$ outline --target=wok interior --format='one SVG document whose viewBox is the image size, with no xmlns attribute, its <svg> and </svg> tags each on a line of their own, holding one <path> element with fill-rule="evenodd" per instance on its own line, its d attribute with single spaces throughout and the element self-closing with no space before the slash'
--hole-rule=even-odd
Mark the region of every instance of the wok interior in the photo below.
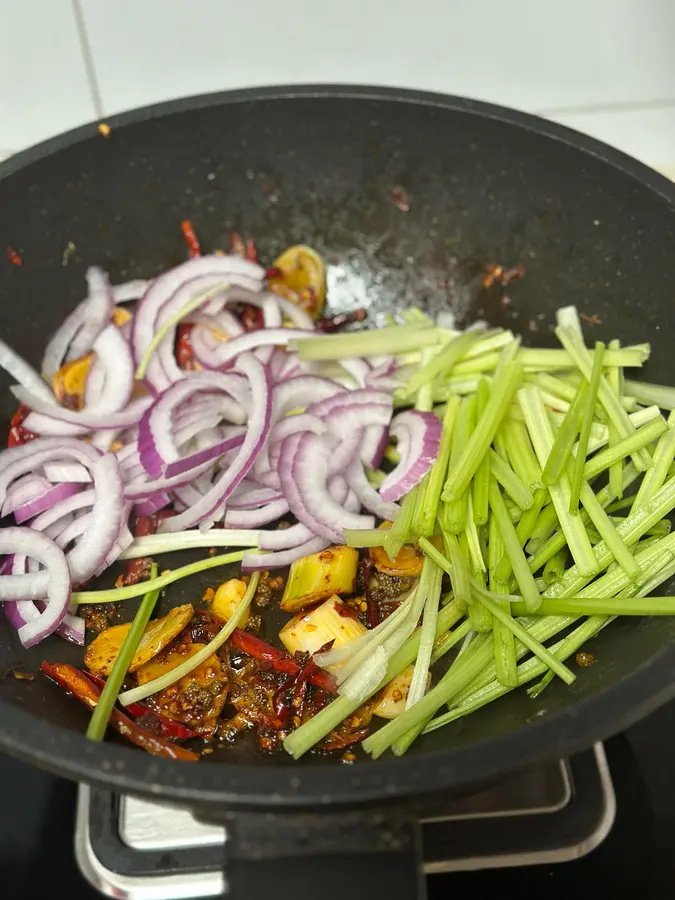
<svg viewBox="0 0 675 900">
<path fill-rule="evenodd" d="M 434 311 L 451 307 L 464 323 L 480 318 L 518 332 L 527 343 L 551 344 L 555 308 L 571 303 L 603 324 L 587 327 L 587 338 L 652 342 L 652 358 L 642 377 L 673 384 L 675 367 L 672 350 L 675 224 L 672 205 L 625 172 L 569 145 L 508 122 L 474 113 L 398 101 L 310 96 L 217 103 L 115 128 L 106 140 L 92 126 L 90 136 L 26 166 L 0 182 L 5 241 L 21 251 L 23 266 L 0 265 L 0 335 L 37 366 L 48 337 L 83 295 L 85 268 L 94 262 L 108 270 L 114 283 L 152 275 L 186 258 L 178 222 L 191 217 L 205 249 L 225 248 L 232 229 L 255 238 L 265 261 L 291 243 L 308 243 L 324 255 L 329 265 L 330 306 L 337 310 L 368 304 L 373 312 L 411 305 Z M 521 691 L 415 743 L 411 753 L 472 742 L 522 727 L 534 717 L 567 706 L 628 676 L 674 638 L 675 618 L 616 621 L 588 646 L 598 663 L 582 672 L 572 689 L 556 682 L 535 702 Z M 67 728 L 83 732 L 87 711 L 38 674 L 34 681 L 0 680 L 0 699 Z M 0 675 L 20 662 L 35 673 L 42 658 L 81 663 L 82 651 L 54 637 L 26 653 L 5 620 L 0 617 Z M 508 288 L 509 303 L 501 293 L 481 290 L 479 277 L 487 263 L 524 264 L 527 277 Z M 164 605 L 197 600 L 218 575 L 208 573 L 169 588 Z M 3 435 L 15 406 L 5 378 L 0 378 L 0 423 Z M 250 747 L 244 743 L 210 759 L 251 762 Z M 409 195 L 410 211 L 399 211 L 391 194 L 398 185 Z M 257 756 L 275 766 L 289 762 L 283 755 Z M 77 247 L 65 266 L 63 253 L 70 241 Z"/>
</svg>

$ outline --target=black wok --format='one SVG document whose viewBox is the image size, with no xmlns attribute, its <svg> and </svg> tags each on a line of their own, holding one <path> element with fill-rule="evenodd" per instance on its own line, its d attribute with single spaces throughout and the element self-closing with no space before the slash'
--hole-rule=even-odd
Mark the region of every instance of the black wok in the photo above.
<svg viewBox="0 0 675 900">
<path fill-rule="evenodd" d="M 178 222 L 190 216 L 207 248 L 223 247 L 232 228 L 255 238 L 266 260 L 291 243 L 308 243 L 322 252 L 331 266 L 330 303 L 337 311 L 367 303 L 375 310 L 414 305 L 435 310 L 451 306 L 465 323 L 479 317 L 514 329 L 532 342 L 549 343 L 555 308 L 571 303 L 603 323 L 594 327 L 592 337 L 653 342 L 646 378 L 674 383 L 675 187 L 655 172 L 596 141 L 539 119 L 485 104 L 417 92 L 330 87 L 253 90 L 199 97 L 135 111 L 111 119 L 109 139 L 89 125 L 26 151 L 0 166 L 2 241 L 20 251 L 24 265 L 0 264 L 0 334 L 36 365 L 49 336 L 82 295 L 84 268 L 94 262 L 108 269 L 114 282 L 153 274 L 186 257 Z M 228 870 L 235 889 L 256 897 L 271 869 L 246 865 L 252 859 L 307 852 L 367 863 L 361 883 L 365 890 L 379 851 L 414 849 L 415 837 L 405 818 L 409 798 L 446 789 L 462 791 L 537 760 L 567 754 L 618 731 L 675 695 L 675 619 L 630 619 L 614 623 L 592 643 L 598 662 L 570 688 L 556 682 L 535 702 L 520 690 L 460 722 L 418 741 L 405 757 L 347 766 L 310 759 L 295 764 L 282 757 L 265 758 L 235 749 L 198 765 L 173 764 L 112 741 L 96 745 L 83 738 L 87 713 L 46 679 L 0 681 L 0 748 L 67 777 L 200 807 L 221 818 L 235 807 L 248 811 L 237 818 Z M 41 658 L 77 661 L 82 653 L 53 638 L 26 654 L 3 619 L 0 623 L 0 663 L 3 673 L 19 661 L 36 670 Z M 525 264 L 527 277 L 507 289 L 511 302 L 480 288 L 480 275 L 487 263 Z M 393 890 L 412 892 L 414 876 L 403 851 L 385 867 Z M 0 383 L 0 420 L 4 428 L 14 408 L 5 378 Z M 170 589 L 168 603 L 198 597 L 195 582 Z M 393 188 L 404 188 L 411 209 L 404 213 L 394 201 Z M 330 896 L 335 879 L 329 874 L 319 889 Z M 67 242 L 76 244 L 76 253 L 63 265 Z M 396 803 L 384 818 L 372 806 Z M 283 868 L 275 862 L 272 878 L 284 878 Z"/>
</svg>

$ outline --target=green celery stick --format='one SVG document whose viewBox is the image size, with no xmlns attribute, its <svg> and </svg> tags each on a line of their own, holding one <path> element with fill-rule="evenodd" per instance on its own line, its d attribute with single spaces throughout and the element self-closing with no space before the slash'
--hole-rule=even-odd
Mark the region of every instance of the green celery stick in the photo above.
<svg viewBox="0 0 675 900">
<path fill-rule="evenodd" d="M 556 484 L 560 481 L 562 474 L 565 470 L 581 428 L 586 401 L 587 387 L 583 384 L 577 392 L 574 399 L 567 412 L 560 427 L 555 436 L 551 451 L 542 472 L 542 480 L 545 485 Z"/>
<path fill-rule="evenodd" d="M 639 403 L 649 405 L 656 405 L 663 409 L 670 411 L 675 410 L 675 388 L 669 386 L 665 386 L 627 379 L 625 382 L 625 389 L 628 394 L 636 399 Z"/>
<path fill-rule="evenodd" d="M 544 567 L 543 576 L 544 581 L 547 586 L 560 580 L 565 570 L 568 557 L 568 552 L 566 546 L 552 556 L 547 562 Z"/>
<path fill-rule="evenodd" d="M 588 446 L 602 372 L 605 352 L 605 345 L 601 342 L 596 342 L 592 369 L 587 391 L 585 395 L 579 436 L 570 479 L 570 492 L 569 509 L 571 513 L 576 513 L 578 509 L 581 489 L 588 450 Z"/>
<path fill-rule="evenodd" d="M 515 472 L 524 484 L 533 492 L 543 487 L 542 472 L 533 449 L 527 430 L 523 422 L 508 418 L 503 423 L 502 430 L 510 464 Z"/>
<path fill-rule="evenodd" d="M 432 535 L 437 515 L 441 491 L 446 478 L 452 444 L 452 435 L 461 401 L 458 396 L 454 395 L 448 401 L 443 422 L 443 428 L 438 455 L 428 475 L 428 480 L 423 503 L 416 515 L 413 524 L 413 531 L 418 535 Z"/>
<path fill-rule="evenodd" d="M 490 474 L 490 464 L 489 455 L 486 453 L 476 472 L 472 482 L 472 500 L 474 523 L 479 526 L 487 524 L 488 518 L 488 493 Z M 490 391 L 489 383 L 486 378 L 481 378 L 478 385 L 476 407 L 477 421 L 482 417 L 489 401 Z"/>
<path fill-rule="evenodd" d="M 492 450 L 487 453 L 490 461 L 490 473 L 521 510 L 529 510 L 533 504 L 533 496 L 530 490 L 521 480 L 511 467 L 508 462 Z"/>
<path fill-rule="evenodd" d="M 628 438 L 618 440 L 612 445 L 586 461 L 583 472 L 583 477 L 587 479 L 593 478 L 609 467 L 611 476 L 611 466 L 617 461 L 621 462 L 624 458 L 635 451 L 652 443 L 669 430 L 664 418 L 659 417 L 639 428 Z M 654 470 L 649 469 L 645 478 Z"/>
<path fill-rule="evenodd" d="M 540 602 L 540 597 L 512 522 L 508 516 L 500 490 L 496 482 L 492 478 L 489 493 L 490 508 L 497 521 L 497 525 L 504 548 L 510 562 L 516 579 L 526 603 L 531 606 L 532 610 L 536 609 Z"/>
<path fill-rule="evenodd" d="M 120 690 L 160 594 L 160 589 L 155 589 L 145 594 L 140 604 L 131 626 L 124 640 L 89 722 L 86 735 L 92 741 L 102 741 Z M 151 581 L 157 577 L 157 565 L 153 562 L 151 568 Z"/>
<path fill-rule="evenodd" d="M 475 428 L 476 422 L 476 396 L 463 398 L 457 417 L 457 423 L 452 435 L 452 446 L 447 478 L 460 463 L 464 451 Z M 464 529 L 466 524 L 468 490 L 451 502 L 446 502 L 443 519 L 444 527 L 457 535 Z"/>
<path fill-rule="evenodd" d="M 477 331 L 467 331 L 454 338 L 415 371 L 404 385 L 396 391 L 399 399 L 408 400 L 416 394 L 422 387 L 448 375 L 454 366 L 477 341 L 481 333 Z"/>
<path fill-rule="evenodd" d="M 570 514 L 570 488 L 568 476 L 564 472 L 559 483 L 548 487 L 562 529 L 565 534 L 570 551 L 580 571 L 584 574 L 591 576 L 598 571 L 597 564 L 589 539 L 580 516 Z M 551 425 L 540 397 L 535 388 L 523 388 L 518 393 L 518 399 L 524 414 L 527 427 L 540 464 L 545 465 L 553 444 L 553 437 Z"/>
<path fill-rule="evenodd" d="M 520 367 L 515 361 L 505 364 L 500 378 L 494 380 L 488 404 L 463 450 L 462 454 L 456 465 L 452 466 L 447 479 L 442 496 L 445 501 L 450 502 L 456 501 L 464 494 L 487 452 L 500 425 L 510 406 L 523 374 Z M 509 351 L 507 347 L 502 353 Z"/>
</svg>

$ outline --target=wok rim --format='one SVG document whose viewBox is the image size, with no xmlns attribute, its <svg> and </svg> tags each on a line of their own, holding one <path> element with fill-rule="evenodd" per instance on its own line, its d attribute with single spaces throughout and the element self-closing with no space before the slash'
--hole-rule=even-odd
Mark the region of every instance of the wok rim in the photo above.
<svg viewBox="0 0 675 900">
<path fill-rule="evenodd" d="M 269 808 L 348 805 L 396 800 L 446 789 L 464 790 L 527 765 L 579 751 L 622 730 L 675 696 L 675 646 L 666 646 L 621 680 L 570 706 L 537 719 L 512 732 L 464 746 L 352 766 L 337 765 L 307 766 L 301 763 L 276 766 L 212 764 L 186 765 L 154 757 L 133 748 L 109 743 L 94 744 L 82 735 L 42 720 L 5 701 L 0 701 L 0 749 L 62 776 L 112 789 L 198 806 L 224 805 Z M 260 100 L 292 100 L 298 98 L 371 100 L 422 105 L 493 119 L 564 143 L 621 170 L 675 208 L 675 186 L 666 177 L 615 148 L 559 124 L 532 115 L 490 103 L 436 93 L 408 89 L 327 84 L 259 87 L 203 94 L 145 106 L 105 118 L 112 129 L 188 111 Z M 101 140 L 95 121 L 39 143 L 0 163 L 0 181 L 34 163 L 88 139 Z"/>
</svg>

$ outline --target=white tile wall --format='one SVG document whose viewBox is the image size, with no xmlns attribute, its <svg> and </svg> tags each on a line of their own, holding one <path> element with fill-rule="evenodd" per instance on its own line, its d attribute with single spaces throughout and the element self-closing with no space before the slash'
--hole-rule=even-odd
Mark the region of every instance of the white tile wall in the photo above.
<svg viewBox="0 0 675 900">
<path fill-rule="evenodd" d="M 554 3 L 531 0 L 421 0 L 405 5 L 378 0 L 341 0 L 340 4 L 309 0 L 261 0 L 249 5 L 238 0 L 25 0 L 0 0 L 0 156 L 87 120 L 146 103 L 198 92 L 261 84 L 303 82 L 342 82 L 398 85 L 463 94 L 545 114 L 615 144 L 654 166 L 675 165 L 675 1 L 666 0 L 569 0 Z"/>
</svg>

